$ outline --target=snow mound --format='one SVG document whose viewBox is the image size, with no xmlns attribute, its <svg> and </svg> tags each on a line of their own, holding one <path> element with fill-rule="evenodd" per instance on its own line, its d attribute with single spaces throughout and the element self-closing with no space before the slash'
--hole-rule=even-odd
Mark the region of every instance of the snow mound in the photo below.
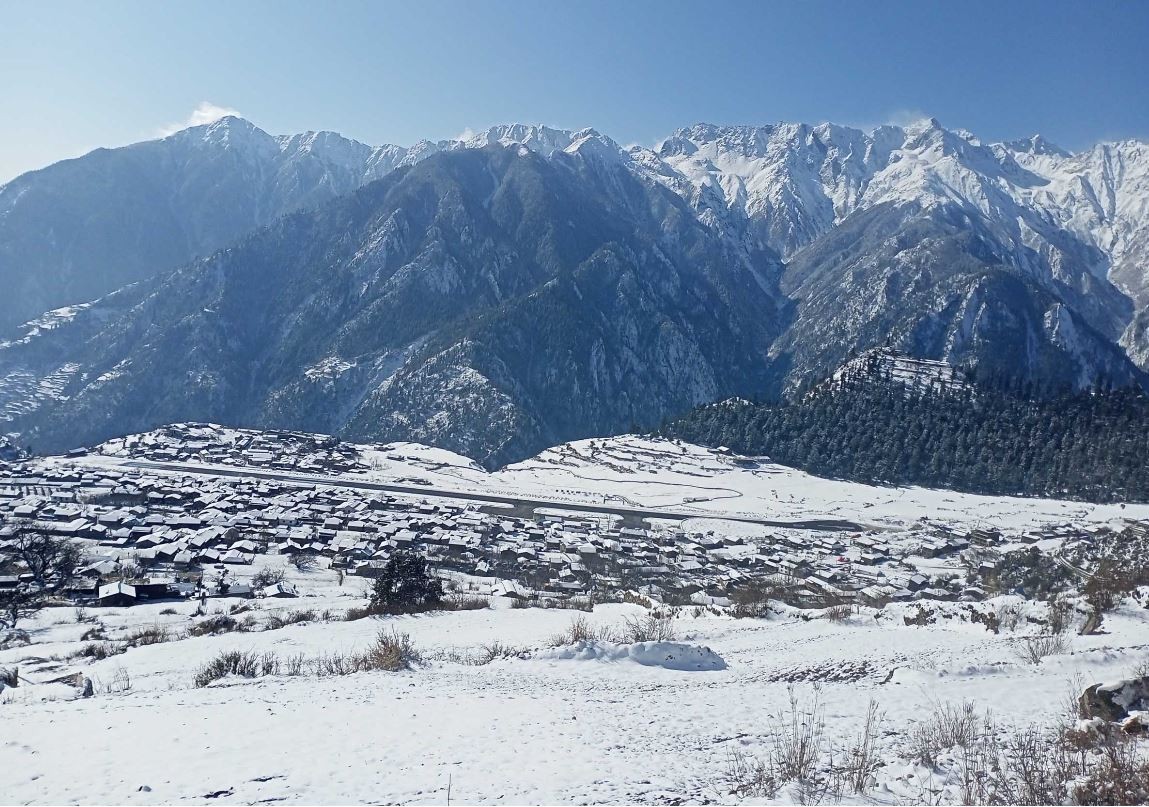
<svg viewBox="0 0 1149 807">
<path fill-rule="evenodd" d="M 537 660 L 556 660 L 616 662 L 627 661 L 645 666 L 681 671 L 710 671 L 726 669 L 726 663 L 720 656 L 708 647 L 665 641 L 653 641 L 628 644 L 617 644 L 602 642 L 581 642 L 541 651 L 532 656 Z"/>
</svg>

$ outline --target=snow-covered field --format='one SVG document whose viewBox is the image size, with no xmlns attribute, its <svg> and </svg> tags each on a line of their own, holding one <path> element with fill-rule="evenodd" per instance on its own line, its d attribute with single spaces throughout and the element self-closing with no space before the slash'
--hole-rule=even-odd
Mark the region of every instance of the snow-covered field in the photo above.
<svg viewBox="0 0 1149 807">
<path fill-rule="evenodd" d="M 766 618 L 736 618 L 720 607 L 671 608 L 674 638 L 657 644 L 596 643 L 555 646 L 553 639 L 579 617 L 598 628 L 650 613 L 639 604 L 600 604 L 591 612 L 516 608 L 496 597 L 490 609 L 343 622 L 342 613 L 363 604 L 367 581 L 325 569 L 288 570 L 303 597 L 280 600 L 212 599 L 208 611 L 240 609 L 234 618 L 251 622 L 249 631 L 186 638 L 197 602 L 139 604 L 130 608 L 90 608 L 83 623 L 72 608 L 48 608 L 26 624 L 32 643 L 0 651 L 0 668 L 20 667 L 21 685 L 0 691 L 0 802 L 7 803 L 461 803 L 671 803 L 740 802 L 730 777 L 736 761 L 763 755 L 791 698 L 822 705 L 826 745 L 841 750 L 857 740 L 872 700 L 884 715 L 875 739 L 880 766 L 861 800 L 886 804 L 958 802 L 957 773 L 945 760 L 932 768 L 913 762 L 912 733 L 939 705 L 972 702 L 1009 726 L 1050 726 L 1065 716 L 1067 698 L 1089 684 L 1122 678 L 1149 661 L 1149 609 L 1129 598 L 1093 636 L 1068 632 L 1067 647 L 1036 664 L 1022 659 L 1022 638 L 1042 631 L 1048 605 L 1005 596 L 978 603 L 925 601 L 857 608 L 843 621 L 777 604 Z M 1122 527 L 1125 518 L 1149 518 L 1149 507 L 985 497 L 933 490 L 885 488 L 821 479 L 783 467 L 671 442 L 624 437 L 567 444 L 492 474 L 451 453 L 412 444 L 359 447 L 369 471 L 347 475 L 362 480 L 427 484 L 438 489 L 697 512 L 686 528 L 761 533 L 761 525 L 722 520 L 733 515 L 785 519 L 836 518 L 856 521 L 890 535 L 928 523 L 1022 531 L 1065 523 Z M 313 658 L 368 648 L 380 630 L 408 633 L 423 658 L 409 670 L 320 677 L 313 674 L 228 677 L 197 688 L 195 673 L 224 650 Z M 73 655 L 88 643 L 80 638 L 98 624 L 113 644 L 142 629 L 163 627 L 172 639 L 94 661 Z M 993 633 L 972 616 L 1017 609 L 1016 625 Z M 304 610 L 315 612 L 308 622 L 268 628 L 269 619 Z M 50 462 L 123 464 L 112 443 L 105 455 Z M 92 697 L 57 679 L 78 673 L 94 682 Z M 284 558 L 258 555 L 255 565 L 236 570 L 241 579 Z M 496 642 L 504 648 L 492 662 L 476 664 Z M 778 802 L 797 797 L 784 789 Z"/>
<path fill-rule="evenodd" d="M 1073 523 L 1080 526 L 1117 523 L 1124 519 L 1149 519 L 1149 504 L 1102 504 L 1034 498 L 986 496 L 915 487 L 883 487 L 822 478 L 759 458 L 738 458 L 695 445 L 661 439 L 626 435 L 577 441 L 547 449 L 535 457 L 490 473 L 466 457 L 441 449 L 414 443 L 355 446 L 370 471 L 342 475 L 346 478 L 385 483 L 420 484 L 437 490 L 544 498 L 569 503 L 671 509 L 709 519 L 736 516 L 779 520 L 842 519 L 880 528 L 904 527 L 926 519 L 932 523 L 968 527 L 987 526 L 1005 530 L 1027 530 L 1053 524 Z M 105 462 L 119 464 L 129 454 L 118 439 L 100 447 L 106 456 L 90 455 L 78 461 L 82 464 Z M 222 443 L 235 438 L 239 430 L 210 427 Z M 188 463 L 208 467 L 210 463 Z"/>
<path fill-rule="evenodd" d="M 1063 714 L 1067 695 L 1084 684 L 1121 677 L 1149 657 L 1149 611 L 1130 602 L 1107 620 L 1105 634 L 1073 638 L 1068 651 L 1032 665 L 1018 656 L 1018 633 L 994 634 L 960 616 L 974 605 L 928 602 L 937 622 L 921 628 L 904 624 L 919 604 L 860 610 L 843 623 L 787 609 L 767 619 L 735 619 L 708 609 L 679 608 L 673 620 L 678 647 L 585 646 L 551 649 L 551 642 L 580 612 L 511 608 L 500 600 L 491 609 L 380 619 L 317 622 L 141 646 L 96 662 L 67 658 L 93 623 L 77 623 L 72 609 L 45 609 L 31 626 L 33 644 L 0 652 L 0 666 L 20 666 L 23 683 L 0 693 L 0 801 L 7 803 L 446 803 L 462 803 L 733 802 L 727 774 L 736 752 L 760 753 L 792 691 L 808 705 L 816 695 L 824 706 L 828 741 L 845 744 L 860 731 L 871 698 L 885 714 L 877 746 L 890 764 L 880 770 L 869 798 L 890 804 L 955 795 L 944 771 L 907 764 L 910 729 L 937 704 L 970 700 L 1017 725 L 1048 724 Z M 335 677 L 226 678 L 199 689 L 192 684 L 195 670 L 225 649 L 313 656 L 366 647 L 381 628 L 409 633 L 425 661 L 405 672 L 365 672 Z M 258 626 L 278 609 L 340 612 L 360 602 L 365 581 L 349 579 L 341 586 L 330 571 L 291 572 L 312 597 L 259 602 Z M 192 625 L 195 603 L 158 603 L 125 609 L 89 609 L 112 639 L 156 624 L 178 631 Z M 618 625 L 626 616 L 647 613 L 640 605 L 599 605 L 586 618 L 593 625 Z M 45 682 L 76 670 L 95 681 L 95 696 L 80 699 L 72 686 Z M 467 663 L 496 641 L 522 653 L 481 665 Z M 224 609 L 241 601 L 213 600 L 210 607 Z M 1006 599 L 975 606 L 1000 607 Z"/>
</svg>

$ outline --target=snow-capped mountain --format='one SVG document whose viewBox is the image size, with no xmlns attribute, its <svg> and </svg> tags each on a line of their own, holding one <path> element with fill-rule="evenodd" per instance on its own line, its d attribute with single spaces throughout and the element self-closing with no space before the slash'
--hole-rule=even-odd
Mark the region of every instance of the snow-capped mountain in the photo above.
<svg viewBox="0 0 1149 807">
<path fill-rule="evenodd" d="M 443 148 L 444 144 L 421 143 L 409 148 L 387 145 L 376 149 L 327 131 L 275 137 L 239 118 L 227 117 L 210 124 L 183 130 L 165 138 L 114 149 L 102 149 L 22 175 L 0 188 L 0 279 L 11 292 L 0 299 L 0 327 L 8 328 L 59 306 L 82 303 L 130 283 L 213 252 L 287 213 L 325 202 Z"/>
<path fill-rule="evenodd" d="M 406 438 L 437 443 L 494 464 L 527 455 L 550 443 L 657 422 L 694 404 L 724 396 L 769 394 L 827 375 L 857 353 L 882 344 L 919 358 L 1045 383 L 1145 382 L 1149 358 L 1149 145 L 1127 140 L 1072 155 L 1040 138 L 990 145 L 931 120 L 868 132 L 829 124 L 683 128 L 653 148 L 622 146 L 601 133 L 514 124 L 455 140 L 373 148 L 327 132 L 275 137 L 233 117 L 153 142 L 93 154 L 20 177 L 0 190 L 0 276 L 21 292 L 5 316 L 65 303 L 82 303 L 32 321 L 0 344 L 0 409 L 33 447 L 62 447 L 178 419 L 299 427 L 369 438 Z"/>
</svg>

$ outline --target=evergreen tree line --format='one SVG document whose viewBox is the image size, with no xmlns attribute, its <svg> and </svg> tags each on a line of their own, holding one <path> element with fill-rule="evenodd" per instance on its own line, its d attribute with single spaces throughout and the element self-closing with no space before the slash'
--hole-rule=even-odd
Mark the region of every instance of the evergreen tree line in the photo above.
<svg viewBox="0 0 1149 807">
<path fill-rule="evenodd" d="M 1149 398 L 1138 389 L 1098 389 L 1029 398 L 1004 384 L 928 385 L 907 386 L 874 367 L 868 373 L 820 385 L 792 403 L 727 402 L 700 407 L 662 427 L 662 435 L 713 447 L 724 446 L 743 454 L 768 456 L 774 461 L 819 475 L 870 483 L 940 487 L 981 494 L 1051 496 L 1099 502 L 1149 500 Z"/>
</svg>

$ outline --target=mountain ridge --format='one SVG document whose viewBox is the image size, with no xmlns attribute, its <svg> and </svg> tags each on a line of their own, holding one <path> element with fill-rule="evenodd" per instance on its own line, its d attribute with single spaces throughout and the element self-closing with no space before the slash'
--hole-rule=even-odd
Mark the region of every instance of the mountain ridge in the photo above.
<svg viewBox="0 0 1149 807">
<path fill-rule="evenodd" d="M 1144 385 L 1149 282 L 1142 258 L 1149 235 L 1140 213 L 1149 201 L 1149 148 L 1136 140 L 1071 154 L 1039 138 L 985 146 L 968 132 L 946 130 L 935 120 L 868 132 L 830 124 L 724 127 L 702 124 L 679 130 L 653 148 L 621 145 L 594 129 L 571 131 L 524 125 L 497 126 L 463 140 L 375 148 L 326 132 L 274 136 L 233 117 L 141 145 L 148 160 L 157 143 L 179 146 L 159 176 L 194 211 L 179 223 L 185 243 L 209 243 L 221 221 L 241 225 L 219 249 L 168 270 L 136 253 L 139 276 L 117 291 L 32 319 L 0 344 L 0 415 L 38 447 L 63 448 L 173 421 L 211 419 L 234 425 L 301 427 L 356 437 L 428 441 L 497 465 L 549 444 L 648 425 L 717 397 L 779 395 L 829 375 L 855 353 L 885 344 L 915 356 L 1044 384 L 1086 387 L 1098 381 Z M 0 187 L 0 276 L 12 251 L 12 190 Z M 240 210 L 195 207 L 195 190 Z"/>
</svg>

